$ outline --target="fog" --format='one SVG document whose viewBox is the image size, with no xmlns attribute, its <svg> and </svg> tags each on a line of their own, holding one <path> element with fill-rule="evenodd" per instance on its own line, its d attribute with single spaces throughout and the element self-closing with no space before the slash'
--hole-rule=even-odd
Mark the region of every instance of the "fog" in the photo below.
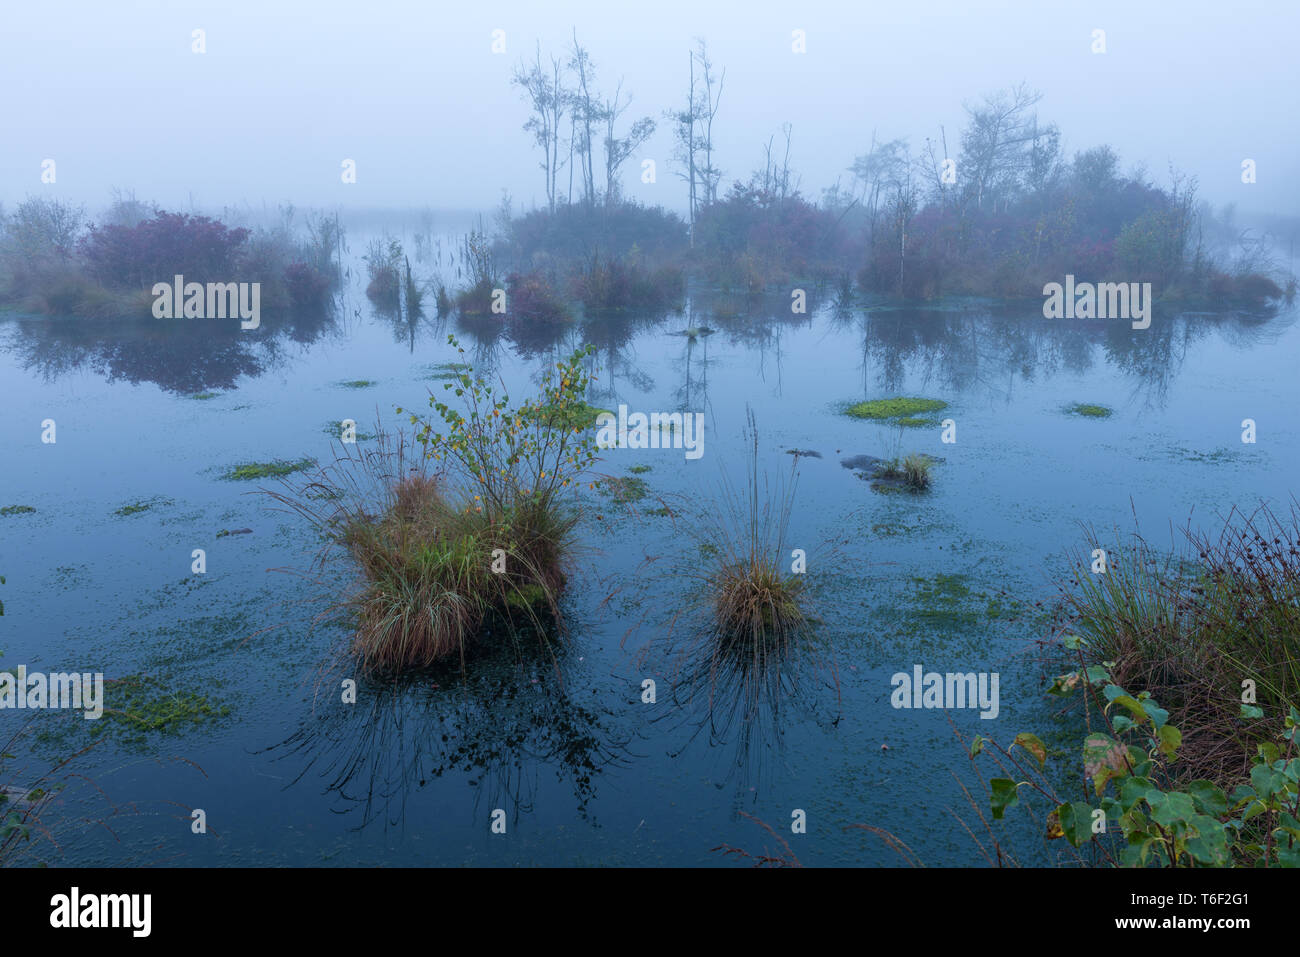
<svg viewBox="0 0 1300 957">
<path fill-rule="evenodd" d="M 1106 142 L 1118 149 L 1125 171 L 1141 164 L 1156 183 L 1167 183 L 1170 163 L 1198 178 L 1202 198 L 1247 212 L 1295 212 L 1300 162 L 1295 133 L 1300 109 L 1292 46 L 1300 30 L 1300 7 L 1293 3 L 1091 3 L 1084 5 L 845 2 L 702 4 L 336 2 L 121 2 L 8 4 L 0 21 L 0 70 L 7 96 L 0 150 L 0 202 L 44 194 L 102 207 L 115 187 L 170 207 L 272 204 L 489 209 L 506 189 L 519 207 L 546 202 L 532 139 L 521 127 L 530 114 L 510 74 L 523 57 L 566 53 L 574 29 L 595 63 L 597 88 L 607 96 L 620 79 L 635 98 L 624 120 L 653 116 L 659 128 L 621 171 L 626 196 L 680 210 L 686 204 L 685 186 L 671 169 L 672 131 L 663 114 L 686 96 L 688 51 L 703 37 L 716 68 L 727 70 L 714 133 L 724 189 L 760 164 L 763 144 L 788 121 L 792 126 L 791 160 L 806 195 L 817 199 L 872 141 L 906 136 L 914 151 L 943 127 L 954 156 L 966 101 L 1022 81 L 1044 93 L 1037 113 L 1062 129 L 1066 155 Z M 658 162 L 657 182 L 641 183 L 641 159 Z M 1241 163 L 1256 161 L 1258 182 L 1241 183 Z M 344 159 L 356 160 L 357 182 L 340 181 Z M 791 52 L 795 29 L 806 32 L 806 54 Z M 42 162 L 56 162 L 55 183 L 42 183 Z M 492 53 L 492 31 L 504 31 L 505 53 Z M 1091 52 L 1096 29 L 1105 30 L 1106 52 Z M 206 53 L 191 52 L 195 29 L 203 29 Z"/>
</svg>

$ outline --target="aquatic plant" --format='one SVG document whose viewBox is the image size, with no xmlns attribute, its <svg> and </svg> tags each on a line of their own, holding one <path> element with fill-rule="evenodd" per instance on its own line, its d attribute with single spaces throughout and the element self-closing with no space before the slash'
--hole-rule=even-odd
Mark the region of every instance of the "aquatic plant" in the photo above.
<svg viewBox="0 0 1300 957">
<path fill-rule="evenodd" d="M 734 847 L 725 843 L 709 849 L 713 852 L 719 852 L 724 856 L 733 855 L 753 862 L 752 867 L 787 867 L 800 868 L 804 866 L 799 860 L 785 837 L 764 821 L 741 810 L 740 815 L 758 824 L 775 839 L 780 848 L 780 852 L 774 852 L 765 847 L 758 853 L 751 853 L 742 848 Z"/>
<path fill-rule="evenodd" d="M 507 313 L 511 320 L 551 325 L 565 324 L 572 321 L 571 312 L 544 275 L 536 271 L 525 273 L 515 273 L 507 277 L 508 306 Z"/>
<path fill-rule="evenodd" d="M 444 283 L 439 282 L 437 287 L 435 299 L 436 314 L 439 319 L 446 317 L 454 310 L 455 304 Z"/>
<path fill-rule="evenodd" d="M 691 521 L 678 524 L 698 545 L 670 568 L 670 584 L 656 583 L 653 588 L 688 586 L 670 622 L 656 623 L 674 675 L 673 696 L 685 721 L 696 723 L 695 735 L 706 731 L 715 743 L 735 734 L 736 756 L 731 770 L 746 775 L 757 771 L 770 747 L 780 747 L 782 718 L 790 709 L 817 721 L 830 701 L 839 702 L 839 685 L 834 662 L 821 645 L 805 573 L 807 554 L 791 548 L 787 537 L 797 478 L 797 460 L 791 464 L 789 480 L 773 479 L 760 470 L 758 432 L 752 412 L 748 413 L 746 480 L 737 488 L 724 470 L 719 497 L 699 511 L 699 500 L 684 501 L 669 513 L 691 515 Z"/>
<path fill-rule="evenodd" d="M 912 397 L 896 397 L 863 401 L 847 406 L 843 413 L 854 418 L 878 421 L 898 420 L 908 418 L 915 420 L 922 413 L 939 411 L 947 407 L 947 403 L 941 400 Z M 928 424 L 933 420 L 920 420 Z"/>
<path fill-rule="evenodd" d="M 403 284 L 407 320 L 409 321 L 422 315 L 423 292 L 413 278 L 409 260 L 409 257 L 404 257 L 405 269 Z"/>
<path fill-rule="evenodd" d="M 156 497 L 148 500 L 142 500 L 127 504 L 113 511 L 113 515 L 120 517 L 127 517 L 147 511 L 159 505 L 173 504 L 170 499 L 160 497 Z"/>
<path fill-rule="evenodd" d="M 364 258 L 369 280 L 365 291 L 367 298 L 383 309 L 396 310 L 400 305 L 402 282 L 401 264 L 404 257 L 400 241 L 393 239 L 377 238 L 370 241 Z"/>
<path fill-rule="evenodd" d="M 599 488 L 602 493 L 610 497 L 615 504 L 629 504 L 643 500 L 649 494 L 649 488 L 646 481 L 636 476 L 609 476 L 601 479 Z"/>
<path fill-rule="evenodd" d="M 304 458 L 295 461 L 279 460 L 268 462 L 256 462 L 239 464 L 231 467 L 223 473 L 222 479 L 234 481 L 246 481 L 270 478 L 279 478 L 308 469 L 317 464 L 314 458 Z"/>
<path fill-rule="evenodd" d="M 892 491 L 905 490 L 911 492 L 922 492 L 929 489 L 932 481 L 931 470 L 937 460 L 923 453 L 910 453 L 906 456 L 885 461 L 875 460 L 874 462 L 865 457 L 867 467 L 863 475 L 871 481 L 873 489 L 879 491 Z"/>
<path fill-rule="evenodd" d="M 176 734 L 192 726 L 227 717 L 230 711 L 228 706 L 215 703 L 207 696 L 195 692 L 174 690 L 158 679 L 147 675 L 131 675 L 107 683 L 105 711 L 101 720 L 92 723 L 90 730 L 92 736 L 111 733 L 128 745 L 143 745 L 151 733 Z"/>
<path fill-rule="evenodd" d="M 1113 410 L 1108 407 L 1096 404 L 1078 403 L 1074 403 L 1066 409 L 1067 414 L 1073 414 L 1093 418 L 1108 418 L 1113 414 Z"/>
<path fill-rule="evenodd" d="M 923 491 L 929 488 L 931 483 L 931 477 L 930 473 L 932 461 L 928 456 L 912 453 L 905 457 L 901 464 L 905 484 L 911 491 Z"/>
<path fill-rule="evenodd" d="M 33 507 L 25 505 L 11 505 L 0 508 L 0 516 L 6 517 L 19 514 L 33 513 L 37 510 Z"/>
</svg>

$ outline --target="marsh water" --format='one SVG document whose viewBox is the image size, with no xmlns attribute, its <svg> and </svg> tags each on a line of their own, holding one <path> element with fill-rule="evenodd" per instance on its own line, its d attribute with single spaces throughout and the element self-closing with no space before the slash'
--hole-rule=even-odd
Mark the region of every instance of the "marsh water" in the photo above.
<svg viewBox="0 0 1300 957">
<path fill-rule="evenodd" d="M 974 783 L 964 744 L 976 732 L 1007 741 L 1026 729 L 1061 747 L 1080 733 L 1043 693 L 1053 671 L 1039 643 L 1053 628 L 1054 585 L 1084 541 L 1082 525 L 1176 543 L 1177 527 L 1262 500 L 1285 504 L 1300 457 L 1295 360 L 1300 341 L 1292 312 L 1266 317 L 1183 314 L 1159 304 L 1147 331 L 1118 321 L 1045 321 L 1040 307 L 949 301 L 934 309 L 836 304 L 832 290 L 811 290 L 808 314 L 791 314 L 788 298 L 754 303 L 694 289 L 684 312 L 587 317 L 556 337 L 439 320 L 380 313 L 365 298 L 355 259 L 337 312 L 245 331 L 208 320 L 113 323 L 13 316 L 0 317 L 0 505 L 35 509 L 0 516 L 1 668 L 104 672 L 110 709 L 129 676 L 147 676 L 185 707 L 160 729 L 137 734 L 118 721 L 96 734 L 78 714 L 40 714 L 24 744 L 23 765 L 36 771 L 90 745 L 52 809 L 68 822 L 51 863 L 229 865 L 738 864 L 723 847 L 781 853 L 768 823 L 804 864 L 896 865 L 903 861 L 861 823 L 895 833 L 928 865 L 981 863 L 980 851 L 953 816 L 977 823 L 956 781 Z M 331 433 L 341 419 L 400 425 L 394 406 L 421 406 L 442 363 L 460 361 L 446 335 L 457 334 L 471 363 L 523 393 L 542 370 L 584 342 L 593 342 L 591 403 L 607 409 L 704 413 L 704 455 L 688 461 L 680 448 L 606 450 L 598 470 L 619 477 L 638 465 L 649 494 L 631 503 L 588 493 L 565 604 L 569 630 L 556 657 L 485 653 L 462 677 L 442 670 L 397 684 L 360 681 L 355 705 L 341 702 L 343 623 L 319 615 L 348 569 L 334 568 L 326 586 L 305 574 L 320 543 L 315 531 L 256 489 L 278 483 L 224 481 L 222 471 L 240 462 L 334 457 Z M 798 469 L 787 546 L 806 550 L 820 643 L 752 720 L 726 720 L 730 703 L 672 687 L 682 673 L 674 639 L 688 628 L 702 519 L 719 511 L 721 476 L 744 479 L 747 414 L 758 424 L 760 472 L 774 482 Z M 999 714 L 891 707 L 892 674 L 925 671 L 999 673 Z M 944 399 L 957 441 L 943 444 L 939 427 L 904 428 L 846 417 L 844 403 L 897 395 Z M 934 486 L 922 495 L 876 490 L 842 459 L 933 454 Z M 1036 832 L 1007 828 L 1028 861 L 1046 862 L 1055 852 Z M 1110 406 L 1108 419 L 1068 414 L 1073 402 Z M 208 833 L 192 833 L 191 809 L 205 810 Z M 28 716 L 4 711 L 4 737 Z M 193 550 L 206 550 L 206 573 L 192 573 Z M 807 833 L 790 833 L 795 810 L 806 812 Z M 1245 418 L 1256 421 L 1257 442 L 1241 442 Z M 44 420 L 56 421 L 57 442 L 41 442 Z M 657 683 L 656 703 L 642 702 L 645 678 Z M 491 831 L 494 810 L 505 811 L 506 834 Z"/>
</svg>

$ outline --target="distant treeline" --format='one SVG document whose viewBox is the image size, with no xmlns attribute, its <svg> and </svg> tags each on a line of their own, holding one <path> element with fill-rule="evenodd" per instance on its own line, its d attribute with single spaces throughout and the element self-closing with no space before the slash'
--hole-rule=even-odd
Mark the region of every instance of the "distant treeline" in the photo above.
<svg viewBox="0 0 1300 957">
<path fill-rule="evenodd" d="M 340 277 L 341 230 L 336 217 L 316 216 L 307 218 L 305 238 L 295 228 L 293 207 L 282 207 L 280 224 L 271 228 L 233 227 L 212 217 L 167 211 L 120 193 L 100 221 L 90 222 L 82 206 L 46 198 L 28 198 L 8 214 L 0 207 L 0 305 L 31 313 L 92 318 L 143 318 L 152 315 L 153 285 L 182 275 L 187 283 L 261 283 L 261 308 L 272 317 L 317 314 L 327 308 Z"/>
<path fill-rule="evenodd" d="M 525 126 L 541 156 L 547 206 L 503 223 L 492 252 L 505 269 L 530 273 L 590 306 L 618 308 L 620 290 L 635 285 L 638 273 L 660 286 L 687 274 L 733 290 L 769 290 L 798 281 L 835 281 L 868 293 L 914 299 L 966 294 L 1010 298 L 1041 296 L 1044 284 L 1071 273 L 1080 281 L 1151 282 L 1157 296 L 1252 307 L 1294 294 L 1294 279 L 1282 286 L 1263 239 L 1233 230 L 1231 208 L 1218 217 L 1197 196 L 1197 181 L 1171 170 L 1169 187 L 1157 187 L 1141 169 L 1121 173 L 1118 153 L 1106 145 L 1065 156 L 1060 128 L 1037 115 L 1041 94 L 1022 84 L 965 105 L 966 125 L 951 139 L 942 127 L 916 151 L 903 138 L 879 142 L 873 134 L 868 147 L 816 201 L 804 195 L 790 161 L 793 130 L 789 123 L 767 142 L 760 167 L 721 190 L 724 172 L 714 138 L 727 75 L 713 64 L 703 41 L 689 55 L 682 103 L 662 114 L 673 130 L 672 169 L 685 186 L 687 215 L 680 217 L 626 201 L 619 186 L 619 171 L 656 129 L 654 117 L 623 121 L 632 100 L 620 78 L 611 97 L 598 92 L 596 63 L 575 36 L 563 54 L 520 63 L 513 76 L 531 110 Z"/>
</svg>

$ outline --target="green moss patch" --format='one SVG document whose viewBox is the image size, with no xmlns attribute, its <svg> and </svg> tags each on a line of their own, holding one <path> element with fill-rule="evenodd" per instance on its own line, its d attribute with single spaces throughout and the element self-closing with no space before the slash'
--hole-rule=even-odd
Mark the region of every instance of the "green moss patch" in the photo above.
<svg viewBox="0 0 1300 957">
<path fill-rule="evenodd" d="M 628 504 L 640 501 L 646 497 L 650 489 L 644 480 L 634 476 L 614 477 L 601 479 L 598 487 L 602 493 L 611 498 L 615 504 Z"/>
<path fill-rule="evenodd" d="M 1081 403 L 1075 403 L 1065 409 L 1067 414 L 1078 415 L 1091 418 L 1107 418 L 1112 415 L 1114 410 L 1102 405 Z"/>
<path fill-rule="evenodd" d="M 843 413 L 853 418 L 883 422 L 893 421 L 898 424 L 905 419 L 914 426 L 932 424 L 933 420 L 920 417 L 922 414 L 936 412 L 947 408 L 948 404 L 942 400 L 912 397 L 896 397 L 864 401 L 847 406 Z"/>
<path fill-rule="evenodd" d="M 113 512 L 116 517 L 127 517 L 148 511 L 157 506 L 173 504 L 172 500 L 159 497 L 147 500 L 142 500 L 122 506 Z"/>
<path fill-rule="evenodd" d="M 436 380 L 456 380 L 472 371 L 470 365 L 463 363 L 441 363 L 424 366 L 423 371 L 425 378 Z"/>
<path fill-rule="evenodd" d="M 178 734 L 195 726 L 229 716 L 229 707 L 215 703 L 206 696 L 191 692 L 179 692 L 168 689 L 162 682 L 148 676 L 134 675 L 106 683 L 103 718 L 90 723 L 92 736 L 109 732 L 120 735 L 125 742 L 143 745 L 150 734 Z"/>
<path fill-rule="evenodd" d="M 228 469 L 222 476 L 223 480 L 244 481 L 283 477 L 314 466 L 316 461 L 310 458 L 304 458 L 296 461 L 276 460 L 269 462 L 242 463 Z"/>
</svg>

